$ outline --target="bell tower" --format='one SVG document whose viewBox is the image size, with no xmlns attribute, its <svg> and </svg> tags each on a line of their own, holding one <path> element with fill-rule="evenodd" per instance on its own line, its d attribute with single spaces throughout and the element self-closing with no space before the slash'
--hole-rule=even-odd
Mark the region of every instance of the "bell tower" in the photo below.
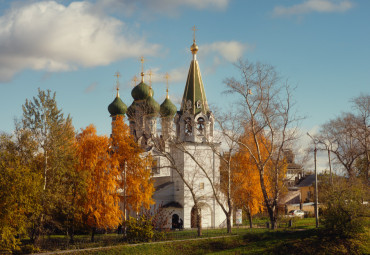
<svg viewBox="0 0 370 255">
<path fill-rule="evenodd" d="M 176 134 L 180 142 L 212 142 L 213 140 L 214 117 L 208 106 L 203 83 L 199 66 L 196 56 L 198 49 L 195 38 L 195 27 L 193 28 L 194 34 L 193 43 L 190 48 L 193 56 L 189 69 L 185 88 L 181 104 L 181 108 L 175 118 L 176 130 Z"/>
</svg>

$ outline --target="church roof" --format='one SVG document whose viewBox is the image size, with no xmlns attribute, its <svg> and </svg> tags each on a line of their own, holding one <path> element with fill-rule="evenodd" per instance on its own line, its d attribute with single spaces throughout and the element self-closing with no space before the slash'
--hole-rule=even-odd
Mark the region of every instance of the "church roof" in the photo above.
<svg viewBox="0 0 370 255">
<path fill-rule="evenodd" d="M 186 84 L 181 105 L 181 112 L 187 111 L 191 111 L 189 112 L 195 115 L 200 112 L 207 113 L 209 110 L 202 79 L 198 62 L 196 59 L 196 53 L 198 49 L 194 41 L 193 45 L 191 46 L 191 50 L 193 54 L 193 59 L 191 62 L 189 70 Z"/>
<path fill-rule="evenodd" d="M 133 103 L 128 107 L 127 111 L 127 115 L 130 119 L 131 118 L 135 116 L 135 112 L 136 108 L 135 110 L 136 104 L 135 106 L 136 102 L 134 100 Z"/>
<path fill-rule="evenodd" d="M 127 110 L 127 106 L 124 103 L 119 96 L 118 89 L 117 90 L 117 95 L 113 102 L 108 106 L 108 110 L 112 117 L 113 116 L 119 115 L 123 115 L 125 114 Z"/>
<path fill-rule="evenodd" d="M 175 201 L 172 201 L 162 206 L 164 208 L 174 207 L 175 208 L 183 208 L 183 206 L 179 203 Z"/>
<path fill-rule="evenodd" d="M 142 81 L 138 84 L 138 85 L 134 87 L 131 93 L 131 94 L 135 101 L 138 100 L 143 100 L 147 99 L 150 95 L 150 88 L 147 84 Z M 154 92 L 152 95 L 153 96 Z"/>
<path fill-rule="evenodd" d="M 162 117 L 172 117 L 176 114 L 177 110 L 176 106 L 174 105 L 168 97 L 166 97 L 166 98 L 162 104 L 160 106 L 160 113 Z"/>
<path fill-rule="evenodd" d="M 156 191 L 157 191 L 166 187 L 169 185 L 173 184 L 174 182 L 169 181 L 164 183 L 163 183 L 155 187 Z"/>
<path fill-rule="evenodd" d="M 152 96 L 151 92 L 149 96 L 146 100 L 145 109 L 146 114 L 152 115 L 156 115 L 160 110 L 160 105 L 156 102 Z"/>
</svg>

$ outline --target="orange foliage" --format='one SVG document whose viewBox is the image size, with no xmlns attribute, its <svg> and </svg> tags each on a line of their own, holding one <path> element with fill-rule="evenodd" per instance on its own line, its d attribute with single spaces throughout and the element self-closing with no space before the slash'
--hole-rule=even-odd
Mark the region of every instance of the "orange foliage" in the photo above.
<svg viewBox="0 0 370 255">
<path fill-rule="evenodd" d="M 120 167 L 119 174 L 120 172 L 119 183 L 119 187 L 126 192 L 126 201 L 127 205 L 126 208 L 137 212 L 140 211 L 141 207 L 149 208 L 150 205 L 153 204 L 152 197 L 154 190 L 153 183 L 151 177 L 151 166 L 152 160 L 150 156 L 144 156 L 141 149 L 135 142 L 129 133 L 129 127 L 124 122 L 122 116 L 117 116 L 113 123 L 112 138 L 111 140 L 113 151 L 112 155 L 114 159 Z M 126 173 L 126 179 L 124 176 Z"/>
<path fill-rule="evenodd" d="M 117 191 L 117 182 L 118 170 L 109 152 L 110 140 L 107 136 L 97 136 L 95 127 L 90 125 L 81 131 L 83 132 L 77 135 L 76 149 L 78 158 L 77 171 L 84 171 L 86 174 L 87 189 L 86 194 L 80 194 L 79 198 L 79 203 L 83 206 L 84 210 L 83 216 L 85 223 L 94 228 L 104 228 L 117 226 L 121 221 L 121 212 L 119 206 L 119 197 Z"/>
<path fill-rule="evenodd" d="M 265 163 L 263 180 L 266 191 L 269 197 L 271 196 L 273 191 L 272 187 L 273 179 L 273 163 L 271 159 L 269 159 L 269 151 L 268 149 L 270 145 L 269 141 L 261 135 L 257 137 L 259 144 L 260 153 L 258 158 L 257 147 L 252 135 L 250 135 L 247 131 L 240 141 L 245 146 L 241 146 L 238 152 L 232 157 L 232 167 L 233 199 L 235 204 L 239 206 L 245 206 L 250 212 L 253 215 L 263 210 L 264 204 L 265 202 L 261 186 L 260 170 L 263 163 Z M 254 155 L 256 159 L 253 158 Z"/>
</svg>

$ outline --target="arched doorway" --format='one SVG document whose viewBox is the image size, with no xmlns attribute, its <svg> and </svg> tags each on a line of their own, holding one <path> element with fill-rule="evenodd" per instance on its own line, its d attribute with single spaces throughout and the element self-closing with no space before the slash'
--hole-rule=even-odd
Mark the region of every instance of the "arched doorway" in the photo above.
<svg viewBox="0 0 370 255">
<path fill-rule="evenodd" d="M 201 226 L 206 227 L 214 227 L 214 217 L 212 208 L 206 203 L 205 202 L 201 202 L 198 204 L 199 208 L 200 218 L 200 222 Z M 197 228 L 197 213 L 195 207 L 193 207 L 191 211 L 191 228 Z"/>
<path fill-rule="evenodd" d="M 172 217 L 172 229 L 179 228 L 179 215 L 177 214 L 173 214 Z"/>
</svg>

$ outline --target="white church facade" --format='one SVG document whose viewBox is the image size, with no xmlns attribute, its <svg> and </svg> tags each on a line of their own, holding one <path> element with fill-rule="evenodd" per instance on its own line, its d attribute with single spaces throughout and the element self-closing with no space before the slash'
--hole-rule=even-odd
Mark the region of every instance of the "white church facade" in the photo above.
<svg viewBox="0 0 370 255">
<path fill-rule="evenodd" d="M 220 159 L 217 153 L 220 144 L 214 142 L 214 117 L 208 106 L 201 74 L 196 56 L 198 49 L 194 39 L 193 44 L 190 48 L 193 56 L 190 66 L 182 100 L 179 111 L 169 98 L 167 89 L 167 97 L 160 106 L 153 98 L 154 92 L 151 86 L 144 83 L 144 69 L 141 74 L 141 82 L 133 88 L 131 94 L 134 100 L 132 104 L 127 108 L 119 97 L 118 92 L 116 99 L 109 105 L 108 110 L 113 118 L 118 114 L 127 114 L 131 134 L 144 151 L 151 154 L 154 160 L 152 171 L 155 191 L 152 198 L 157 206 L 162 206 L 168 213 L 169 218 L 167 227 L 175 227 L 181 219 L 184 228 L 196 228 L 197 215 L 194 206 L 195 199 L 201 212 L 201 223 L 203 228 L 226 227 L 226 217 L 216 199 L 212 185 L 219 193 L 220 175 Z M 160 121 L 160 131 L 157 130 L 157 121 Z"/>
</svg>

